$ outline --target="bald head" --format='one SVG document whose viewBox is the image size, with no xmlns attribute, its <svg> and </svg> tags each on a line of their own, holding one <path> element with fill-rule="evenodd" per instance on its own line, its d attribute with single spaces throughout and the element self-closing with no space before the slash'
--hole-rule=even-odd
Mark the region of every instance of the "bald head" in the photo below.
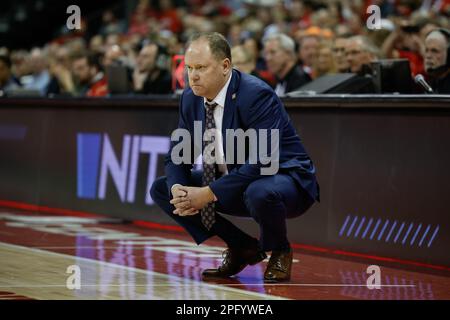
<svg viewBox="0 0 450 320">
<path fill-rule="evenodd" d="M 449 45 L 449 39 L 441 32 L 436 30 L 429 33 L 425 39 L 425 59 L 424 63 L 425 69 L 428 73 L 435 69 L 445 65 L 448 59 L 447 54 L 447 49 Z"/>
</svg>

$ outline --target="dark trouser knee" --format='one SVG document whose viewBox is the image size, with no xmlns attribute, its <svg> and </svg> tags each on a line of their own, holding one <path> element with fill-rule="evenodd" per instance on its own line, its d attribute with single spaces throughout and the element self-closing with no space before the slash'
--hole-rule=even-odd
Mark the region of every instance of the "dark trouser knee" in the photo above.
<svg viewBox="0 0 450 320">
<path fill-rule="evenodd" d="M 186 216 L 180 216 L 173 213 L 173 211 L 175 208 L 170 202 L 171 197 L 166 181 L 166 177 L 164 176 L 155 180 L 150 190 L 150 194 L 155 203 L 171 218 L 173 219 L 187 231 L 193 237 L 197 244 L 201 243 L 213 235 L 204 228 L 200 220 L 200 215 Z"/>
<path fill-rule="evenodd" d="M 170 197 L 166 182 L 166 177 L 158 177 L 153 183 L 150 189 L 150 194 L 155 203 L 159 204 L 161 201 L 170 198 Z"/>
<path fill-rule="evenodd" d="M 271 190 L 268 188 L 259 189 L 254 187 L 251 184 L 247 189 L 244 195 L 244 199 L 246 206 L 254 218 L 264 218 L 268 215 L 277 214 L 279 215 L 280 213 L 275 212 L 283 205 L 282 197 L 275 191 Z M 282 211 L 281 214 L 284 214 Z M 285 216 L 282 217 L 285 218 Z"/>
<path fill-rule="evenodd" d="M 286 207 L 282 197 L 277 191 L 271 189 L 270 185 L 255 184 L 249 186 L 246 191 L 244 197 L 245 203 L 251 215 L 260 226 L 260 241 L 262 246 L 265 251 L 271 251 L 277 248 L 289 246 L 289 243 L 287 238 L 286 219 Z"/>
</svg>

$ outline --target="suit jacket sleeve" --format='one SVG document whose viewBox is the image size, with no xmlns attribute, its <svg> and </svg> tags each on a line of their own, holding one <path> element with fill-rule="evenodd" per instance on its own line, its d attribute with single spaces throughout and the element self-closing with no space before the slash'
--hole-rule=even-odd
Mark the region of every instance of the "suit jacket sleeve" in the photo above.
<svg viewBox="0 0 450 320">
<path fill-rule="evenodd" d="M 249 101 L 248 107 L 243 106 L 241 113 L 242 119 L 247 119 L 246 124 L 247 129 L 255 129 L 257 133 L 258 149 L 260 149 L 261 144 L 265 144 L 267 152 L 262 152 L 262 155 L 269 155 L 272 161 L 272 166 L 275 165 L 278 171 L 279 152 L 279 148 L 281 141 L 282 123 L 282 106 L 281 102 L 273 91 L 268 89 L 264 89 L 259 92 L 252 101 Z M 254 181 L 265 176 L 261 174 L 261 169 L 265 167 L 270 167 L 266 160 L 262 162 L 261 154 L 258 154 L 256 163 L 247 157 L 245 164 L 235 168 L 226 175 L 216 180 L 209 185 L 211 189 L 220 203 L 227 203 L 242 196 L 249 184 Z M 264 129 L 267 133 L 267 137 L 259 137 L 260 129 Z M 279 135 L 272 134 L 272 130 L 277 130 Z M 272 139 L 274 140 L 271 144 Z"/>
<path fill-rule="evenodd" d="M 168 153 L 165 158 L 165 169 L 166 181 L 170 196 L 171 194 L 171 188 L 174 184 L 189 185 L 190 178 L 191 172 L 193 166 L 192 156 L 187 163 L 183 163 L 179 164 L 173 162 L 171 155 L 173 148 L 178 144 L 183 142 L 183 139 L 181 138 L 175 141 L 171 141 L 171 145 Z M 183 129 L 189 132 L 189 129 L 187 125 L 187 121 L 185 112 L 187 107 L 183 105 L 183 101 L 184 93 L 180 99 L 179 114 L 179 118 L 178 129 Z M 188 143 L 192 146 L 190 150 L 192 150 L 193 141 L 192 138 L 188 141 L 184 141 L 183 143 Z M 183 153 L 178 154 L 182 157 Z"/>
</svg>

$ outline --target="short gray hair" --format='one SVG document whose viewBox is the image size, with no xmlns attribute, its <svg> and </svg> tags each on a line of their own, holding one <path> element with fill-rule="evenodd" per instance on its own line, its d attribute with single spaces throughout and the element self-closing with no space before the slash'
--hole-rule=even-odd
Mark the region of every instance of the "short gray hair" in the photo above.
<svg viewBox="0 0 450 320">
<path fill-rule="evenodd" d="M 450 45 L 449 40 L 450 38 L 444 34 L 445 33 L 440 30 L 442 29 L 436 29 L 434 30 L 433 30 L 427 34 L 425 39 L 434 39 L 441 40 L 443 39 L 447 47 Z"/>
<path fill-rule="evenodd" d="M 191 44 L 193 42 L 200 39 L 205 39 L 208 44 L 212 54 L 216 59 L 221 60 L 227 58 L 231 61 L 231 49 L 229 44 L 225 37 L 221 34 L 217 32 L 198 32 L 191 35 L 187 43 L 186 48 L 188 48 Z"/>
<path fill-rule="evenodd" d="M 370 53 L 377 58 L 381 57 L 380 56 L 380 52 L 379 48 L 374 45 L 367 37 L 359 35 L 355 36 L 353 36 L 349 38 L 348 37 L 348 41 L 355 41 L 360 42 L 363 50 Z"/>
<path fill-rule="evenodd" d="M 277 40 L 280 45 L 281 48 L 286 51 L 290 53 L 295 55 L 295 43 L 293 39 L 285 34 L 281 33 L 274 33 L 276 34 L 271 34 L 264 38 L 263 42 L 265 45 L 268 41 Z"/>
</svg>

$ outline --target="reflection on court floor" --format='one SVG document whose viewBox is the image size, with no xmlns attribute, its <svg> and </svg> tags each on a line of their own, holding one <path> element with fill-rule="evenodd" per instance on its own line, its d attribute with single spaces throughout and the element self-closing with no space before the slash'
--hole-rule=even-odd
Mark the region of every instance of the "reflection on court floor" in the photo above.
<svg viewBox="0 0 450 320">
<path fill-rule="evenodd" d="M 367 268 L 374 261 L 356 262 L 299 252 L 295 252 L 292 281 L 281 284 L 263 284 L 262 279 L 267 260 L 255 266 L 248 267 L 235 278 L 207 283 L 201 280 L 201 271 L 206 268 L 216 267 L 221 261 L 223 248 L 218 240 L 213 239 L 200 246 L 194 244 L 185 233 L 144 228 L 131 224 L 116 224 L 104 219 L 52 216 L 7 210 L 2 210 L 0 216 L 0 299 L 174 299 L 179 300 L 202 299 L 212 300 L 243 299 L 365 299 L 374 300 L 393 299 L 398 300 L 423 299 L 450 299 L 450 275 L 435 275 L 428 273 L 398 269 L 381 265 L 381 289 L 371 289 L 367 287 Z M 72 287 L 78 278 L 79 289 Z"/>
</svg>

